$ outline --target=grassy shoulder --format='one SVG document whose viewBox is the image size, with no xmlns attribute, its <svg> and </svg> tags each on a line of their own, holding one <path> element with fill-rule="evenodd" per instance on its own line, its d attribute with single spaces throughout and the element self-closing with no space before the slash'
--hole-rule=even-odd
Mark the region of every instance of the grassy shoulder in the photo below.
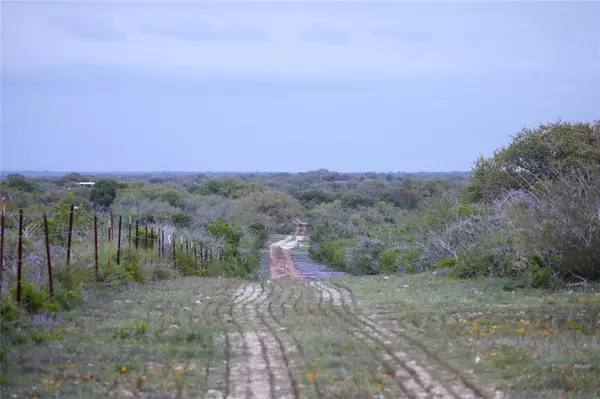
<svg viewBox="0 0 600 399">
<path fill-rule="evenodd" d="M 91 291 L 84 305 L 74 310 L 60 313 L 40 313 L 33 322 L 43 330 L 52 331 L 50 338 L 23 345 L 6 347 L 3 355 L 2 380 L 2 396 L 27 397 L 107 397 L 130 397 L 140 392 L 170 392 L 174 394 L 183 390 L 190 395 L 203 394 L 208 383 L 206 369 L 225 358 L 223 335 L 215 308 L 241 283 L 237 280 L 216 278 L 188 278 L 156 282 L 145 285 L 131 285 L 120 291 Z"/>
<path fill-rule="evenodd" d="M 506 281 L 465 281 L 419 275 L 388 277 L 345 278 L 338 281 L 351 289 L 356 298 L 381 325 L 406 329 L 422 337 L 432 350 L 464 369 L 472 372 L 484 380 L 497 383 L 511 392 L 513 397 L 598 397 L 600 389 L 600 293 L 591 287 L 586 291 L 549 291 L 530 289 L 506 291 Z"/>
</svg>

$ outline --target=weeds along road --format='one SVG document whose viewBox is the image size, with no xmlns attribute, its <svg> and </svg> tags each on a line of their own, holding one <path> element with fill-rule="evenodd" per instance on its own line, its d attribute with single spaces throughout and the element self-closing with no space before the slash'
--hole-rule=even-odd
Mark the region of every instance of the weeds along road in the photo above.
<svg viewBox="0 0 600 399">
<path fill-rule="evenodd" d="M 125 292 L 97 299 L 89 306 L 69 315 L 71 322 L 64 327 L 64 338 L 56 342 L 6 354 L 13 359 L 2 378 L 11 383 L 2 387 L 3 397 L 39 397 L 250 398 L 487 398 L 500 397 L 440 358 L 401 322 L 393 328 L 380 325 L 367 305 L 358 302 L 348 284 L 351 278 L 312 282 L 288 278 L 255 282 L 228 279 L 188 278 L 132 287 Z"/>
</svg>

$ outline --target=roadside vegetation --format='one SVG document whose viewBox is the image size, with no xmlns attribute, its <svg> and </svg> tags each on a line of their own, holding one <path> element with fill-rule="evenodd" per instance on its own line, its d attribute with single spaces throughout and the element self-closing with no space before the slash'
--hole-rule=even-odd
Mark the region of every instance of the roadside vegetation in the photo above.
<svg viewBox="0 0 600 399">
<path fill-rule="evenodd" d="M 129 396 L 164 392 L 186 396 L 233 391 L 241 384 L 234 368 L 256 341 L 276 354 L 264 359 L 264 369 L 284 363 L 287 377 L 273 371 L 262 376 L 272 394 L 277 386 L 291 387 L 284 394 L 314 397 L 393 397 L 411 390 L 417 396 L 428 390 L 426 380 L 431 377 L 436 389 L 493 394 L 495 389 L 506 389 L 517 397 L 593 397 L 600 389 L 600 296 L 600 123 L 571 123 L 559 121 L 519 132 L 507 146 L 477 160 L 471 172 L 423 173 L 339 173 L 323 169 L 301 173 L 83 175 L 76 173 L 58 176 L 3 175 L 0 188 L 7 210 L 1 289 L 1 392 L 25 396 Z M 268 238 L 293 233 L 295 217 L 308 222 L 311 260 L 355 276 L 323 283 L 289 281 L 256 282 Z M 149 225 L 166 233 L 168 254 L 161 253 L 153 232 L 140 227 L 131 241 L 124 226 L 121 252 L 117 255 L 115 228 L 120 215 L 125 226 Z M 15 306 L 19 209 L 24 212 L 22 306 Z M 54 295 L 49 294 L 42 213 L 47 213 L 54 279 Z M 70 205 L 75 205 L 70 265 L 65 265 Z M 99 271 L 95 272 L 93 215 L 99 219 Z M 393 377 L 393 370 L 409 374 L 414 381 L 403 387 Z M 403 351 L 423 367 L 423 375 L 399 354 Z M 210 256 L 199 262 L 196 248 L 211 248 Z M 96 182 L 92 188 L 77 185 L 87 181 Z M 449 386 L 453 378 L 463 385 Z M 327 360 L 318 360 L 323 350 Z"/>
</svg>

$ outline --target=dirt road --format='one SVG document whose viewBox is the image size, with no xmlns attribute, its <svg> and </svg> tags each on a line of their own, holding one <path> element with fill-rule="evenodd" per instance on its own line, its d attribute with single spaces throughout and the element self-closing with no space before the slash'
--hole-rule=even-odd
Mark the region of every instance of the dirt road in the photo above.
<svg viewBox="0 0 600 399">
<path fill-rule="evenodd" d="M 356 302 L 350 289 L 338 282 L 304 282 L 298 281 L 243 284 L 234 292 L 229 311 L 231 318 L 237 320 L 237 331 L 228 335 L 227 364 L 224 371 L 226 386 L 218 388 L 223 379 L 214 379 L 218 383 L 208 392 L 210 398 L 307 398 L 330 397 L 409 398 L 489 398 L 501 396 L 485 390 L 467 376 L 439 358 L 406 329 L 400 327 L 393 329 L 383 327 L 370 318 Z M 325 348 L 320 354 L 314 350 L 330 340 L 326 337 L 307 339 L 306 334 L 315 335 L 314 327 L 327 328 L 319 332 L 346 344 L 349 348 Z M 339 364 L 341 370 L 319 369 L 319 361 L 324 366 L 333 359 Z M 312 318 L 310 329 L 294 323 L 306 322 Z M 341 381 L 336 390 L 335 380 Z M 355 358 L 358 353 L 363 359 Z"/>
<path fill-rule="evenodd" d="M 297 270 L 291 257 L 290 250 L 298 246 L 300 241 L 304 237 L 292 236 L 287 236 L 286 238 L 278 241 L 270 245 L 269 249 L 271 278 L 292 277 L 300 279 L 303 279 L 302 274 Z"/>
</svg>

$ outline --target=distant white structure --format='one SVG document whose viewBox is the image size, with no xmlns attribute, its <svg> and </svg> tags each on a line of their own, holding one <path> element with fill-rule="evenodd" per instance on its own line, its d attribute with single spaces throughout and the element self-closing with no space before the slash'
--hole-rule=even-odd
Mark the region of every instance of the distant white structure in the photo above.
<svg viewBox="0 0 600 399">
<path fill-rule="evenodd" d="M 80 183 L 76 183 L 80 186 L 91 187 L 95 185 L 95 182 L 78 182 Z"/>
<path fill-rule="evenodd" d="M 293 221 L 293 222 L 296 226 L 295 237 L 299 240 L 304 240 L 306 239 L 307 231 L 307 223 L 301 221 L 297 218 L 296 217 Z"/>
</svg>

